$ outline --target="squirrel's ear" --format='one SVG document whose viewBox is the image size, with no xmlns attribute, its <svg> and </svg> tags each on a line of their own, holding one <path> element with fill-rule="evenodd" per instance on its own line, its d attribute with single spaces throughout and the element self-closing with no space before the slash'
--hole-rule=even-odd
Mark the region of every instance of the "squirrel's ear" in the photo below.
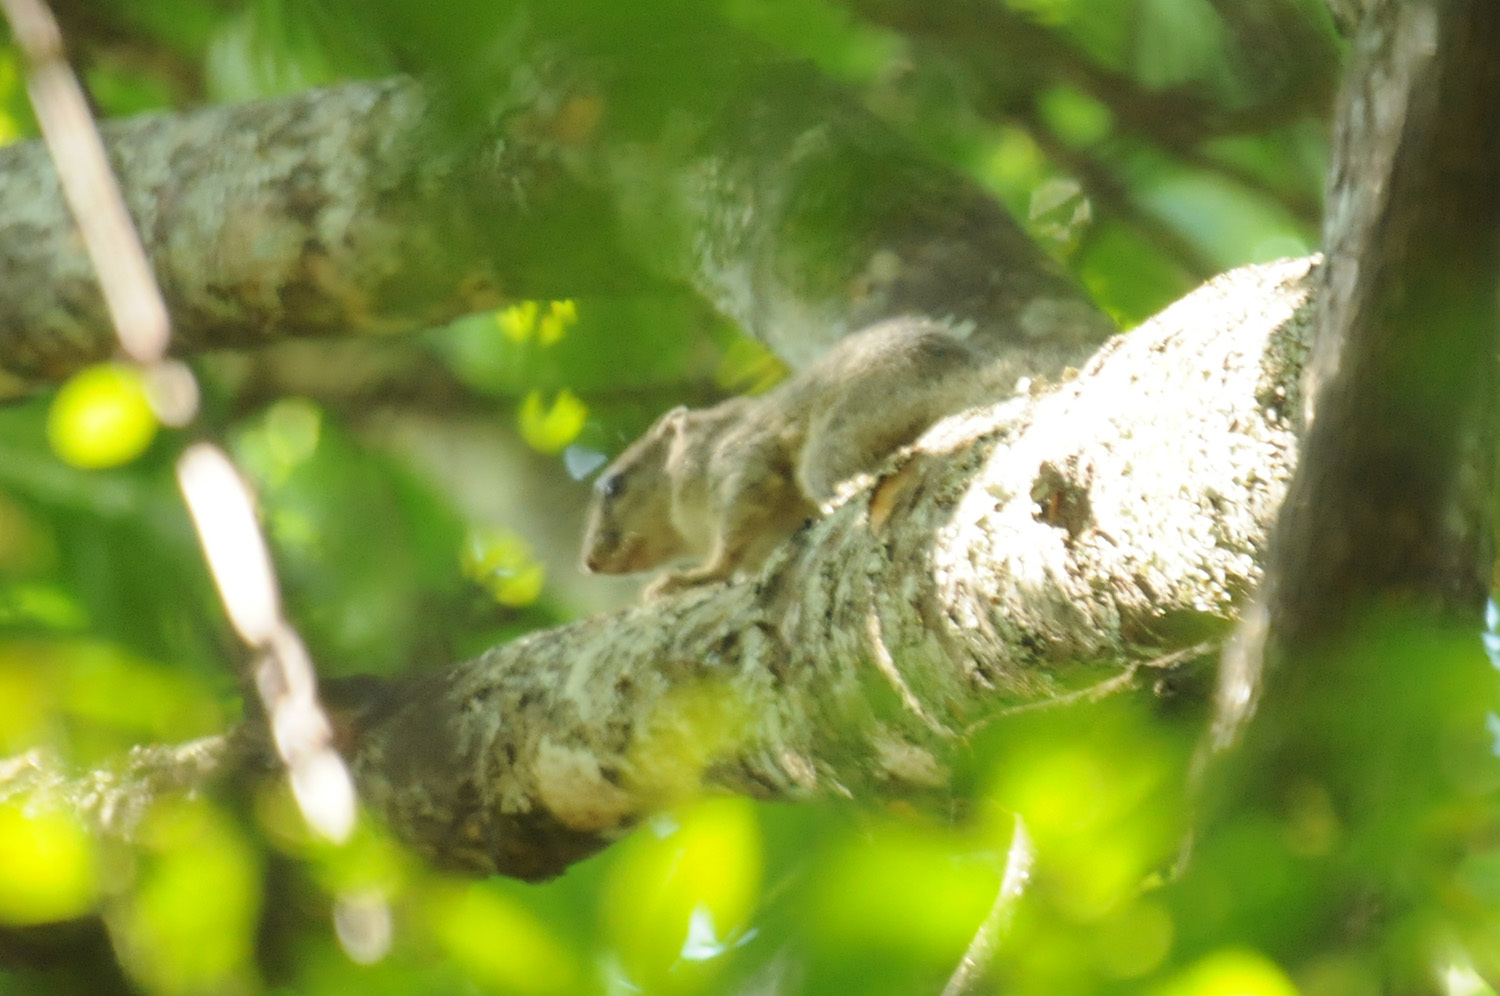
<svg viewBox="0 0 1500 996">
<path fill-rule="evenodd" d="M 679 433 L 689 410 L 683 406 L 677 406 L 658 417 L 656 421 L 651 424 L 643 438 L 659 440 L 669 436 L 674 436 Z"/>
</svg>

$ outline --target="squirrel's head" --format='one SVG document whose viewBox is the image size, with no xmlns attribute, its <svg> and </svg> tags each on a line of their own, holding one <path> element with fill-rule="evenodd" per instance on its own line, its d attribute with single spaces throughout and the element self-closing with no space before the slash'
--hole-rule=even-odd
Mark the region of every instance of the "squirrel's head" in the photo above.
<svg viewBox="0 0 1500 996">
<path fill-rule="evenodd" d="M 605 469 L 594 484 L 583 544 L 582 567 L 590 573 L 623 574 L 647 570 L 677 558 L 687 552 L 671 516 L 672 483 L 667 471 L 668 457 L 688 411 L 680 407 L 667 412 Z"/>
</svg>

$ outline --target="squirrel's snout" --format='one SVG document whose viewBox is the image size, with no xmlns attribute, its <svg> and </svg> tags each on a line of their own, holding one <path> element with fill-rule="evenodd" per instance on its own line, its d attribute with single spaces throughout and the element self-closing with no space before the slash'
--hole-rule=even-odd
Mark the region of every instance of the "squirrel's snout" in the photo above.
<svg viewBox="0 0 1500 996">
<path fill-rule="evenodd" d="M 582 554 L 581 565 L 584 571 L 591 574 L 610 573 L 622 573 L 620 566 L 622 555 L 626 552 L 622 548 L 622 538 L 619 532 L 613 529 L 602 529 L 595 534 L 587 537 Z"/>
</svg>

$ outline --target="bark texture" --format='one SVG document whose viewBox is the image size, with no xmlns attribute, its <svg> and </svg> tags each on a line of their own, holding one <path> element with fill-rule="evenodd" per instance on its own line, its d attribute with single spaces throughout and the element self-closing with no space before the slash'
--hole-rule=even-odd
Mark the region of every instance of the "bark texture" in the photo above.
<svg viewBox="0 0 1500 996">
<path fill-rule="evenodd" d="M 1222 667 L 1214 745 L 1227 748 L 1205 781 L 1211 804 L 1197 841 L 1198 862 L 1176 889 L 1180 910 L 1195 909 L 1210 895 L 1234 895 L 1213 942 L 1264 951 L 1297 977 L 1330 952 L 1376 967 L 1370 983 L 1391 994 L 1436 992 L 1439 967 L 1468 958 L 1493 982 L 1491 944 L 1464 933 L 1477 901 L 1459 868 L 1490 847 L 1495 821 L 1488 786 L 1495 785 L 1495 674 L 1479 645 L 1481 607 L 1493 576 L 1487 512 L 1493 507 L 1494 413 L 1500 267 L 1500 63 L 1500 7 L 1487 0 L 1370 0 L 1364 8 L 1336 128 L 1317 337 L 1309 372 L 1309 423 L 1301 460 L 1272 536 L 1265 586 Z M 1267 844 L 1254 871 L 1231 871 L 1224 858 L 1249 826 L 1264 826 Z M 1295 843 L 1311 799 L 1333 832 L 1315 849 Z M 1315 886 L 1311 892 L 1254 892 L 1279 869 Z"/>
<path fill-rule="evenodd" d="M 969 734 L 1008 710 L 1153 687 L 1162 667 L 1209 662 L 1259 578 L 1267 534 L 1296 461 L 1300 375 L 1311 326 L 1312 262 L 1295 260 L 1228 273 L 1104 348 L 1078 373 L 940 423 L 775 553 L 759 575 L 528 636 L 437 673 L 389 684 L 364 679 L 328 689 L 364 802 L 417 850 L 440 864 L 474 873 L 545 878 L 611 842 L 645 815 L 678 797 L 708 790 L 781 801 L 839 795 L 896 799 L 946 789 L 950 764 Z M 253 729 L 225 741 L 145 750 L 120 771 L 69 779 L 54 762 L 28 757 L 0 764 L 0 796 L 42 792 L 109 837 L 128 837 L 155 796 L 191 786 L 257 756 Z"/>
<path fill-rule="evenodd" d="M 616 838 L 652 809 L 678 796 L 708 789 L 786 800 L 828 795 L 901 795 L 940 787 L 966 733 L 1006 706 L 1042 701 L 1120 678 L 1134 667 L 1224 633 L 1257 580 L 1264 539 L 1296 460 L 1299 373 L 1308 333 L 1308 260 L 1237 271 L 1204 287 L 1138 330 L 1109 342 L 1076 377 L 942 423 L 775 553 L 759 575 L 533 635 L 371 698 L 353 723 L 349 749 L 363 797 L 420 851 L 442 864 L 479 872 L 544 878 Z"/>
<path fill-rule="evenodd" d="M 492 139 L 457 145 L 451 133 L 433 124 L 431 100 L 409 79 L 347 85 L 281 99 L 116 122 L 103 129 L 111 160 L 170 308 L 177 351 L 264 344 L 285 337 L 397 333 L 416 330 L 513 299 L 640 285 L 642 278 L 613 250 L 608 219 L 588 192 L 540 165 L 524 146 Z M 0 151 L 0 397 L 13 395 L 111 355 L 115 343 L 90 263 L 61 199 L 55 174 L 42 143 L 28 141 Z M 583 214 L 594 238 L 559 255 L 545 251 Z"/>
<path fill-rule="evenodd" d="M 1080 359 L 1114 327 L 978 185 L 919 154 L 807 67 L 779 63 L 741 74 L 695 107 L 646 127 L 597 99 L 559 85 L 500 115 L 511 123 L 475 133 L 444 128 L 445 100 L 407 80 L 352 84 L 278 100 L 120 122 L 105 130 L 109 152 L 170 308 L 178 351 L 265 344 L 281 338 L 410 332 L 519 298 L 643 291 L 671 284 L 688 286 L 799 367 L 840 335 L 886 317 L 914 313 L 970 327 L 992 352 L 1024 355 L 1027 368 L 1052 372 Z M 110 355 L 114 346 L 93 276 L 39 142 L 0 149 L 0 397 L 13 396 Z"/>
<path fill-rule="evenodd" d="M 1335 132 L 1325 284 L 1309 388 L 1316 405 L 1304 463 L 1278 528 L 1270 595 L 1271 623 L 1281 645 L 1302 648 L 1345 625 L 1352 610 L 1376 596 L 1434 602 L 1476 617 L 1492 573 L 1483 548 L 1487 521 L 1484 489 L 1464 480 L 1489 437 L 1497 345 L 1497 277 L 1500 261 L 1500 127 L 1494 120 L 1500 101 L 1500 9 L 1485 2 L 1372 3 Z"/>
</svg>

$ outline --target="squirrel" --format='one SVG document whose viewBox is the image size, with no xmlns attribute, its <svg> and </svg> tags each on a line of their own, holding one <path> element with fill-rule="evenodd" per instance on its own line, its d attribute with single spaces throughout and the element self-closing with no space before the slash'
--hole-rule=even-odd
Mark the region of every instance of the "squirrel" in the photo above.
<svg viewBox="0 0 1500 996">
<path fill-rule="evenodd" d="M 646 589 L 646 597 L 731 577 L 737 570 L 754 568 L 833 497 L 838 484 L 860 473 L 875 470 L 890 453 L 916 439 L 932 423 L 972 401 L 980 355 L 945 326 L 929 320 L 906 318 L 879 323 L 840 339 L 819 360 L 762 396 L 737 396 L 705 410 L 675 408 L 663 415 L 604 471 L 595 483 L 583 545 L 582 567 L 592 573 L 634 573 L 689 556 L 702 557 L 699 565 L 666 573 Z"/>
</svg>

